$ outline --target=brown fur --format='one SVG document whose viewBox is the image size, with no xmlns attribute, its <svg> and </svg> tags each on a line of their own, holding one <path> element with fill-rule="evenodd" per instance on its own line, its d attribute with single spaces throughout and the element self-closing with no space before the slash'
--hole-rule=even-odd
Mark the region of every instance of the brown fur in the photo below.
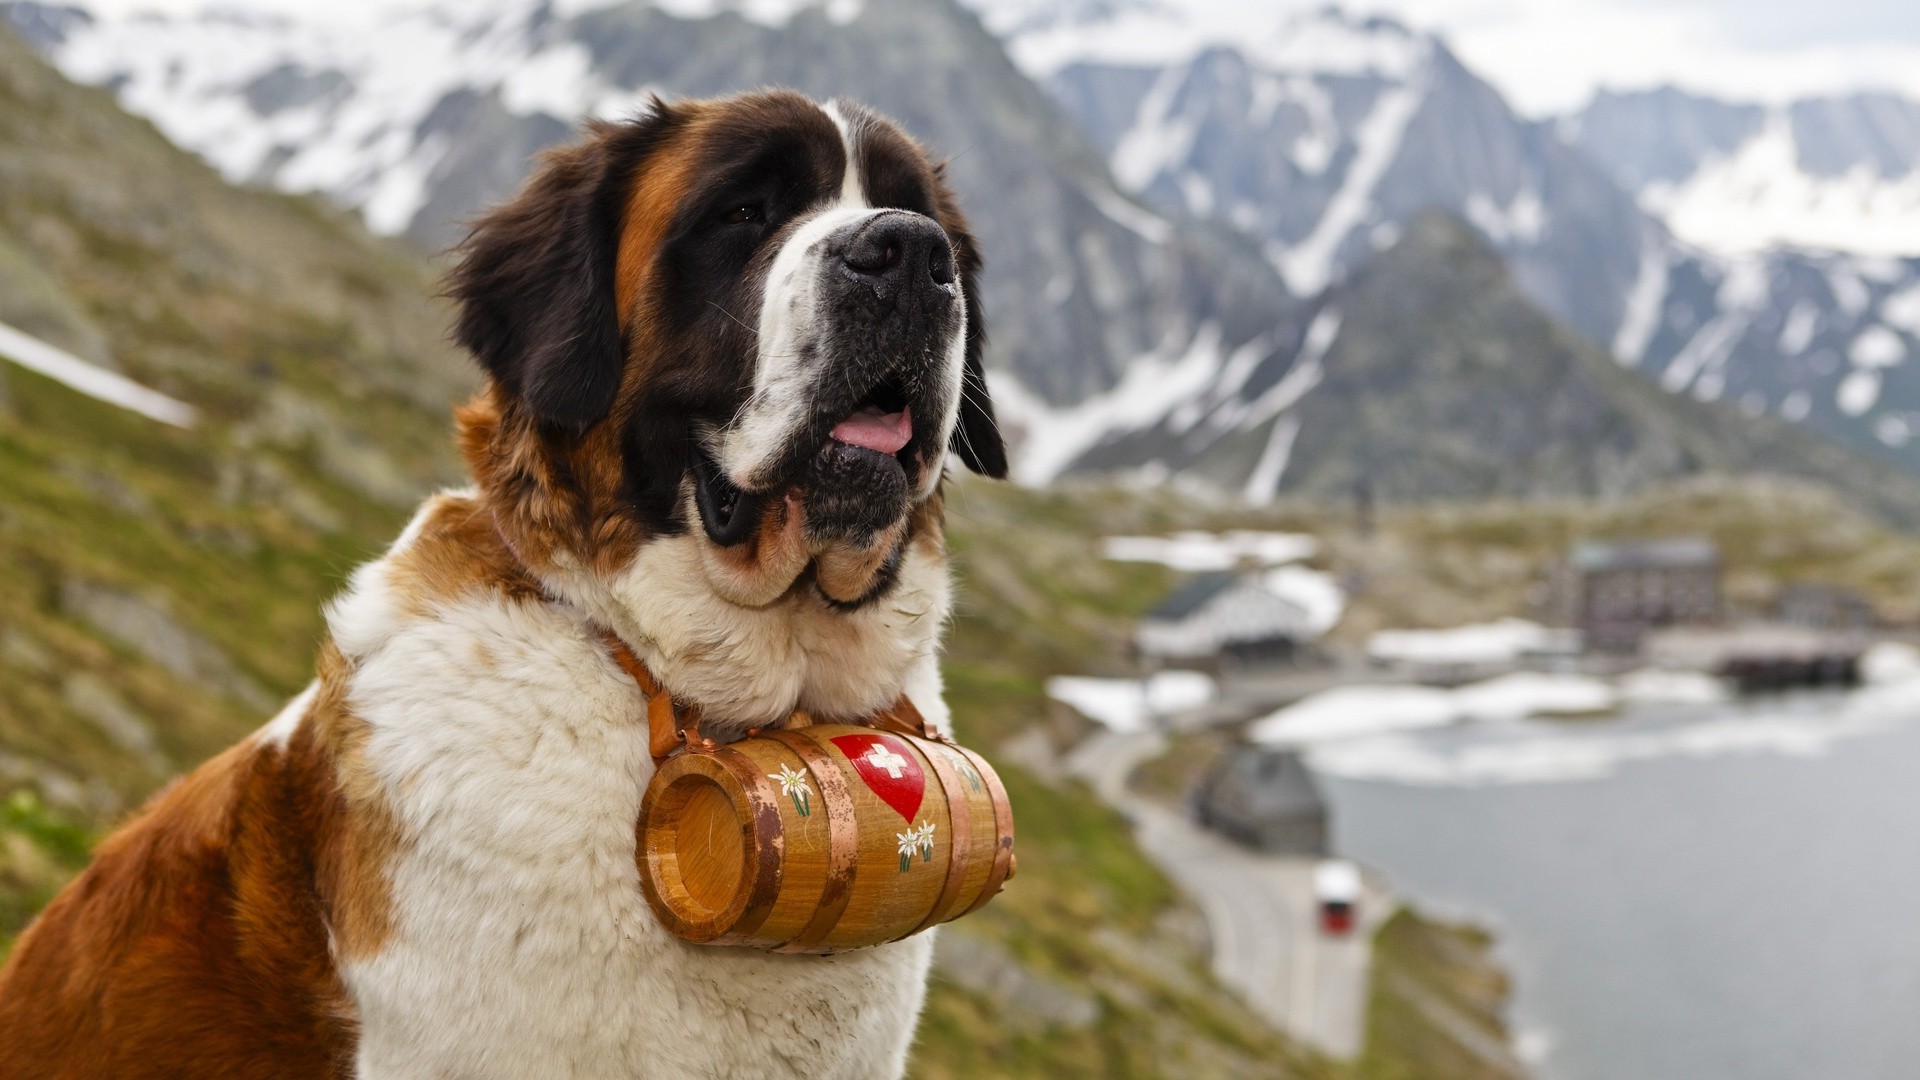
<svg viewBox="0 0 1920 1080">
<path fill-rule="evenodd" d="M 354 1021 L 327 949 L 327 898 L 362 886 L 339 878 L 340 853 L 353 829 L 324 749 L 305 728 L 283 754 L 242 742 L 156 796 L 140 815 L 102 844 L 93 864 L 27 929 L 0 977 L 0 1075 L 20 1080 L 105 1078 L 345 1076 L 349 1073 Z"/>
</svg>

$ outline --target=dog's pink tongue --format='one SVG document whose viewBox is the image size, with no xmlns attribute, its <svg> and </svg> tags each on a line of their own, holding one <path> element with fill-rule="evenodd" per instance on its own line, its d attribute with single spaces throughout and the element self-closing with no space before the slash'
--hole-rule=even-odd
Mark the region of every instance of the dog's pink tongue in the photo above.
<svg viewBox="0 0 1920 1080">
<path fill-rule="evenodd" d="M 841 443 L 889 454 L 895 454 L 910 441 L 912 434 L 910 410 L 906 409 L 895 413 L 883 413 L 876 408 L 868 408 L 843 420 L 832 429 L 829 437 Z"/>
</svg>

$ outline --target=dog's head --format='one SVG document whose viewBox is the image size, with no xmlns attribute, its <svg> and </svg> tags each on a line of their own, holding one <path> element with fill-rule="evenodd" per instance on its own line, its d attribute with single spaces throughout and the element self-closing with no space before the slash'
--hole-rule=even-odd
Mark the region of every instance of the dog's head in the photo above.
<svg viewBox="0 0 1920 1080">
<path fill-rule="evenodd" d="M 920 508 L 936 494 L 949 452 L 975 471 L 1003 477 L 1007 463 L 981 372 L 984 319 L 975 280 L 981 261 L 939 168 L 891 122 L 845 101 L 822 106 L 791 92 L 761 92 L 721 100 L 658 103 L 630 123 L 592 125 L 583 141 L 550 154 L 515 198 L 477 221 L 450 282 L 459 311 L 456 335 L 490 374 L 489 392 L 462 417 L 465 449 L 498 514 L 526 561 L 614 570 L 651 539 L 688 534 L 703 539 L 704 566 L 716 590 L 734 603 L 761 604 L 809 584 L 833 604 L 856 607 L 886 592 Z"/>
</svg>

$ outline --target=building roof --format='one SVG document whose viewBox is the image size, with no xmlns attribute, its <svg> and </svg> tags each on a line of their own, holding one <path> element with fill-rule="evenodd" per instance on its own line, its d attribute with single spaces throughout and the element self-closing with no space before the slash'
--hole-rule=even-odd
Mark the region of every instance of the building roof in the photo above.
<svg viewBox="0 0 1920 1080">
<path fill-rule="evenodd" d="M 1251 746 L 1235 748 L 1214 770 L 1201 790 L 1201 797 L 1215 812 L 1228 813 L 1244 821 L 1269 821 L 1319 817 L 1325 814 L 1325 804 L 1317 785 L 1297 751 Z"/>
<path fill-rule="evenodd" d="M 1701 537 L 1678 538 L 1624 542 L 1583 541 L 1574 545 L 1570 557 L 1571 564 L 1583 571 L 1648 569 L 1710 568 L 1718 566 L 1720 561 L 1717 548 L 1711 541 Z"/>
<path fill-rule="evenodd" d="M 1136 643 L 1144 654 L 1163 657 L 1192 658 L 1214 656 L 1227 647 L 1284 640 L 1298 642 L 1315 636 L 1310 613 L 1300 603 L 1277 593 L 1254 574 L 1217 573 L 1206 575 L 1187 584 L 1141 620 L 1136 632 Z"/>
<path fill-rule="evenodd" d="M 1147 614 L 1150 619 L 1173 621 L 1183 619 L 1197 612 L 1209 602 L 1234 586 L 1240 578 L 1235 573 L 1222 571 L 1199 575 L 1178 589 Z"/>
</svg>

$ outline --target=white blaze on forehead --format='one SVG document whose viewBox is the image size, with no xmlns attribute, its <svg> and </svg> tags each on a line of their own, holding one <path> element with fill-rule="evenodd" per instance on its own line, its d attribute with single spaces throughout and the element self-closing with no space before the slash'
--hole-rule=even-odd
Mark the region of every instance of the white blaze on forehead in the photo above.
<svg viewBox="0 0 1920 1080">
<path fill-rule="evenodd" d="M 852 123 L 845 115 L 837 102 L 829 102 L 822 108 L 835 124 L 840 135 L 845 161 L 845 165 L 838 207 L 869 207 L 863 188 L 863 178 L 860 172 L 858 150 Z"/>
</svg>

